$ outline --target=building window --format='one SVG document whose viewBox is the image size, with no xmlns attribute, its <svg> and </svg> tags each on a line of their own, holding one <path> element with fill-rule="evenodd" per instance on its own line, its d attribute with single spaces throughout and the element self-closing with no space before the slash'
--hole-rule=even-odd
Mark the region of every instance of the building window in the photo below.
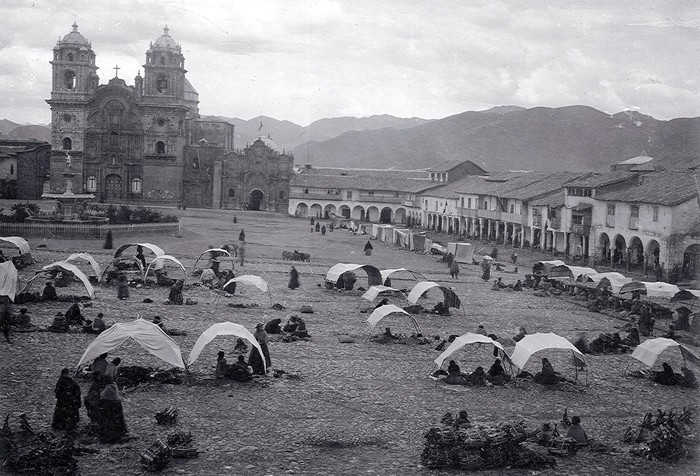
<svg viewBox="0 0 700 476">
<path fill-rule="evenodd" d="M 231 198 L 235 198 L 235 190 L 234 188 L 230 188 L 228 191 L 228 197 Z"/>
<path fill-rule="evenodd" d="M 195 169 L 199 169 L 200 167 L 200 162 L 198 157 L 194 157 L 192 161 L 192 167 Z"/>
<path fill-rule="evenodd" d="M 347 191 L 346 194 L 346 199 L 351 200 L 353 199 L 353 192 L 351 191 Z"/>
<path fill-rule="evenodd" d="M 118 134 L 117 132 L 111 132 L 109 136 L 109 146 L 118 146 L 119 141 Z"/>
<path fill-rule="evenodd" d="M 168 81 L 167 77 L 163 74 L 159 74 L 157 77 L 156 82 L 156 87 L 157 91 L 161 93 L 165 92 L 168 88 Z"/>
<path fill-rule="evenodd" d="M 368 194 L 370 196 L 374 196 L 374 191 L 369 191 Z"/>
<path fill-rule="evenodd" d="M 284 191 L 280 191 L 278 196 L 280 200 L 284 200 L 285 198 L 285 193 Z"/>
<path fill-rule="evenodd" d="M 488 208 L 488 201 L 484 201 L 484 209 L 487 210 Z"/>
<path fill-rule="evenodd" d="M 157 141 L 155 145 L 156 154 L 164 154 L 165 152 L 165 143 L 162 141 Z"/>
<path fill-rule="evenodd" d="M 659 207 L 657 206 L 653 206 L 653 220 L 654 222 L 658 222 L 659 214 Z"/>
<path fill-rule="evenodd" d="M 113 125 L 118 125 L 120 122 L 120 111 L 118 110 L 112 110 L 110 113 L 110 123 Z"/>
<path fill-rule="evenodd" d="M 96 177 L 94 176 L 89 176 L 87 179 L 87 191 L 90 192 L 94 192 L 97 190 L 97 186 Z"/>
<path fill-rule="evenodd" d="M 584 219 L 583 215 L 579 215 L 575 214 L 573 215 L 572 216 L 572 224 L 577 225 L 583 225 L 584 223 Z"/>
<path fill-rule="evenodd" d="M 464 197 L 461 197 L 461 207 L 464 208 Z"/>
<path fill-rule="evenodd" d="M 131 188 L 133 193 L 141 193 L 141 179 L 139 178 L 134 178 L 131 184 Z"/>
<path fill-rule="evenodd" d="M 161 65 L 165 65 L 166 63 L 165 57 L 161 57 L 160 59 L 160 63 Z"/>
<path fill-rule="evenodd" d="M 63 150 L 72 150 L 72 141 L 70 138 L 66 137 L 67 138 L 64 138 L 62 142 L 62 146 Z"/>
<path fill-rule="evenodd" d="M 610 216 L 614 216 L 615 214 L 615 204 L 607 204 L 607 215 Z"/>
<path fill-rule="evenodd" d="M 304 195 L 305 194 L 308 194 L 309 193 L 309 189 L 307 188 L 303 190 Z"/>
<path fill-rule="evenodd" d="M 634 218 L 638 218 L 639 216 L 639 206 L 637 205 L 631 205 L 630 208 L 630 216 Z"/>
<path fill-rule="evenodd" d="M 68 53 L 67 56 L 67 61 L 71 61 L 70 62 L 74 61 L 74 57 L 73 53 Z"/>
<path fill-rule="evenodd" d="M 75 88 L 76 86 L 76 76 L 74 72 L 69 70 L 65 72 L 64 77 L 65 85 L 67 89 L 71 90 Z"/>
<path fill-rule="evenodd" d="M 514 204 L 510 204 L 510 213 L 513 214 L 514 212 Z"/>
<path fill-rule="evenodd" d="M 472 207 L 472 200 L 473 199 L 469 198 L 467 200 L 467 208 L 471 209 Z"/>
<path fill-rule="evenodd" d="M 10 164 L 10 175 L 14 175 L 14 164 Z"/>
</svg>

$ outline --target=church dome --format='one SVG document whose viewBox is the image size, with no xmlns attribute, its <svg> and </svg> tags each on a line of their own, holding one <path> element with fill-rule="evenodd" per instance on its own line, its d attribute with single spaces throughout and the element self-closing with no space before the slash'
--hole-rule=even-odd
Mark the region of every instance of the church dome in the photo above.
<svg viewBox="0 0 700 476">
<path fill-rule="evenodd" d="M 261 141 L 264 145 L 273 150 L 277 152 L 278 148 L 275 142 L 268 136 L 261 136 L 256 139 L 256 141 Z"/>
<path fill-rule="evenodd" d="M 89 45 L 88 41 L 82 34 L 78 32 L 78 26 L 75 21 L 72 26 L 73 30 L 62 39 L 60 43 L 68 43 L 82 45 Z"/>
<path fill-rule="evenodd" d="M 152 45 L 152 47 L 165 48 L 178 49 L 178 45 L 175 41 L 169 34 L 169 29 L 167 25 L 163 28 L 163 33 Z"/>
</svg>

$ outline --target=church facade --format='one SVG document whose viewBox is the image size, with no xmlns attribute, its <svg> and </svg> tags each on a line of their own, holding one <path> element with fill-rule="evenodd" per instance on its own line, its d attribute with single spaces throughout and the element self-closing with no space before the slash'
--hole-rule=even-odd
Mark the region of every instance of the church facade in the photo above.
<svg viewBox="0 0 700 476">
<path fill-rule="evenodd" d="M 234 148 L 234 126 L 226 122 L 201 120 L 198 107 L 199 95 L 186 76 L 185 61 L 181 46 L 171 37 L 167 26 L 147 50 L 143 77 L 139 72 L 131 86 L 118 76 L 118 66 L 108 84 L 100 84 L 97 73 L 96 56 L 91 44 L 78 30 L 74 22 L 73 29 L 53 48 L 51 98 L 47 102 L 51 108 L 52 146 L 49 183 L 43 187 L 59 194 L 66 189 L 63 174 L 68 155 L 73 170 L 81 175 L 83 192 L 94 194 L 99 201 L 124 203 L 169 204 L 181 203 L 193 207 L 204 207 L 285 211 L 288 205 L 289 181 L 292 176 L 292 157 L 278 152 L 271 139 L 261 138 L 240 151 Z"/>
</svg>

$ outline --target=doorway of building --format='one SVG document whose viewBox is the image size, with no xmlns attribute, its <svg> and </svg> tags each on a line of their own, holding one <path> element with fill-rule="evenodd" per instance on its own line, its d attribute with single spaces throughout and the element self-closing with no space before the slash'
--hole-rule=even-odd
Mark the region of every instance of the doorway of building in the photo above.
<svg viewBox="0 0 700 476">
<path fill-rule="evenodd" d="M 186 200 L 186 206 L 194 208 L 198 208 L 203 206 L 203 190 L 201 186 L 197 184 L 193 184 L 187 189 Z"/>
<path fill-rule="evenodd" d="M 106 200 L 116 200 L 121 198 L 121 184 L 122 180 L 120 176 L 116 174 L 110 174 L 105 177 L 105 196 Z"/>
<path fill-rule="evenodd" d="M 261 208 L 264 196 L 263 192 L 257 189 L 256 189 L 251 192 L 250 196 L 249 209 L 252 210 L 261 210 Z"/>
</svg>

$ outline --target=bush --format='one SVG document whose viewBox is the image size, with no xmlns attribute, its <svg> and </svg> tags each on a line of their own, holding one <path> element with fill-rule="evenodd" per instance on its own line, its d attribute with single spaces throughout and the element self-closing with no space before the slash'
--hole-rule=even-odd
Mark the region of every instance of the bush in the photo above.
<svg viewBox="0 0 700 476">
<path fill-rule="evenodd" d="M 178 218 L 174 215 L 165 215 L 158 211 L 148 208 L 139 205 L 133 209 L 126 205 L 117 206 L 111 205 L 106 206 L 97 204 L 91 204 L 86 211 L 91 215 L 96 213 L 109 219 L 109 224 L 139 224 L 160 223 L 177 222 Z"/>
<path fill-rule="evenodd" d="M 23 223 L 30 216 L 34 216 L 38 215 L 40 211 L 38 205 L 33 203 L 26 202 L 22 203 L 17 203 L 11 206 L 11 215 L 0 214 L 0 221 L 4 222 L 19 223 Z"/>
</svg>

